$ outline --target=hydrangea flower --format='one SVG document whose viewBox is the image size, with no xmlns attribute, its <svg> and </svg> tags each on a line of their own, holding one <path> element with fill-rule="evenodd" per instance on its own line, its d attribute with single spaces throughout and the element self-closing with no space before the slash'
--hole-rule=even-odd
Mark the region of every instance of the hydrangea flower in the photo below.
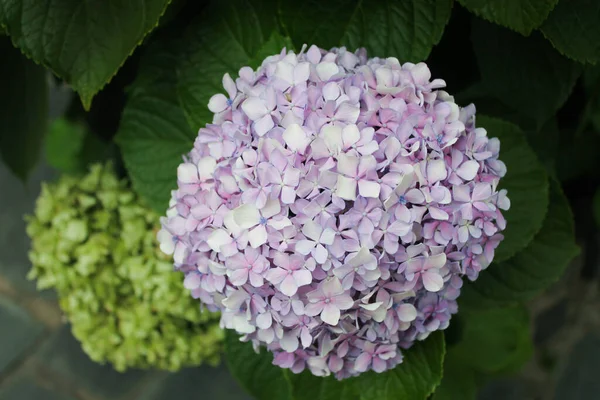
<svg viewBox="0 0 600 400">
<path fill-rule="evenodd" d="M 94 165 L 89 173 L 82 177 L 63 175 L 57 183 L 44 184 L 37 201 L 34 215 L 28 217 L 27 232 L 31 239 L 30 259 L 33 266 L 28 277 L 36 280 L 39 289 L 55 288 L 64 314 L 71 326 L 73 333 L 92 360 L 102 363 L 109 362 L 120 372 L 128 368 L 155 368 L 173 371 L 188 366 L 194 366 L 206 362 L 213 365 L 218 363 L 223 333 L 219 326 L 219 315 L 201 309 L 199 305 L 181 285 L 181 278 L 173 273 L 172 263 L 156 246 L 156 235 L 159 229 L 159 216 L 143 204 L 125 182 L 118 179 L 111 165 Z M 199 275 L 188 271 L 185 281 L 186 288 L 193 288 Z M 259 263 L 250 254 L 245 257 L 253 262 L 253 271 L 259 270 Z M 251 272 L 250 282 L 259 283 Z M 267 265 L 267 259 L 262 259 L 263 267 Z"/>
<path fill-rule="evenodd" d="M 500 143 L 475 124 L 475 107 L 458 107 L 440 79 L 433 80 L 426 64 L 401 63 L 395 58 L 367 58 L 364 49 L 353 53 L 341 47 L 326 51 L 313 46 L 296 53 L 284 51 L 266 58 L 256 71 L 244 66 L 235 81 L 227 74 L 222 81 L 228 95 L 213 95 L 208 106 L 215 113 L 213 122 L 200 130 L 193 148 L 178 169 L 178 189 L 173 191 L 170 206 L 162 222 L 162 248 L 173 254 L 176 268 L 204 283 L 195 285 L 191 295 L 202 300 L 209 309 L 222 311 L 221 326 L 240 332 L 242 340 L 265 346 L 274 353 L 274 363 L 297 373 L 307 368 L 315 375 L 335 375 L 339 380 L 370 370 L 382 372 L 402 362 L 402 350 L 449 324 L 465 276 L 472 281 L 491 263 L 506 224 L 501 212 L 511 206 L 505 191 L 496 189 L 507 168 L 498 158 Z M 189 212 L 190 207 L 202 207 L 203 213 Z"/>
</svg>

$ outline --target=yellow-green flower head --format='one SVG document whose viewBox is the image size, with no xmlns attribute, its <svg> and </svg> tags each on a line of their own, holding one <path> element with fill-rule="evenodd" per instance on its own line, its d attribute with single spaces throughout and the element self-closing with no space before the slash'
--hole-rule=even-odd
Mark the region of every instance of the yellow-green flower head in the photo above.
<svg viewBox="0 0 600 400">
<path fill-rule="evenodd" d="M 218 325 L 219 316 L 199 308 L 198 304 L 181 284 L 181 277 L 173 272 L 172 264 L 158 249 L 155 239 L 159 226 L 159 217 L 142 203 L 125 181 L 119 180 L 110 164 L 93 166 L 89 174 L 83 177 L 64 176 L 56 183 L 44 184 L 36 204 L 35 215 L 27 217 L 27 231 L 32 241 L 30 256 L 33 267 L 29 274 L 29 279 L 36 279 L 39 289 L 53 288 L 57 290 L 61 307 L 83 349 L 95 362 L 111 362 L 116 369 L 121 371 L 131 367 L 173 370 L 206 362 L 212 364 L 218 363 L 223 335 Z"/>
</svg>

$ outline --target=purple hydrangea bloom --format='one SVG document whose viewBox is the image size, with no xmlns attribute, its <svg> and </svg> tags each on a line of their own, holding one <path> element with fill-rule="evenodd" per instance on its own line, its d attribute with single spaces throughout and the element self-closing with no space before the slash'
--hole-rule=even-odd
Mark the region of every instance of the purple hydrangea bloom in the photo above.
<svg viewBox="0 0 600 400">
<path fill-rule="evenodd" d="M 465 276 L 472 281 L 491 263 L 506 224 L 501 212 L 511 206 L 505 190 L 496 189 L 507 168 L 498 158 L 500 141 L 488 137 L 484 128 L 476 127 L 474 106 L 460 108 L 443 89 L 445 82 L 432 78 L 426 64 L 400 63 L 396 58 L 367 59 L 364 50 L 352 53 L 343 48 L 325 51 L 313 46 L 297 54 L 285 51 L 265 59 L 256 71 L 244 66 L 235 81 L 227 74 L 222 81 L 227 95 L 213 95 L 208 106 L 214 114 L 213 122 L 200 130 L 193 148 L 177 170 L 178 182 L 159 236 L 162 250 L 173 254 L 175 267 L 186 274 L 185 286 L 210 309 L 221 311 L 221 326 L 241 333 L 242 340 L 265 346 L 274 353 L 274 363 L 298 373 L 307 368 L 315 375 L 335 375 L 339 380 L 371 369 L 379 373 L 402 363 L 402 350 L 449 324 Z"/>
</svg>

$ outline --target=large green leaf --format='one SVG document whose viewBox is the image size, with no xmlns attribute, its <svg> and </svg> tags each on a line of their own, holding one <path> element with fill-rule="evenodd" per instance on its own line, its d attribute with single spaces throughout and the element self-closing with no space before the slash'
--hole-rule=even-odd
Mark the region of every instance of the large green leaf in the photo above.
<svg viewBox="0 0 600 400">
<path fill-rule="evenodd" d="M 123 113 L 116 140 L 120 147 L 124 161 L 135 190 L 158 212 L 163 213 L 167 207 L 171 189 L 176 188 L 176 168 L 182 160 L 182 154 L 187 153 L 192 148 L 196 130 L 190 128 L 179 104 L 176 89 L 176 81 L 175 64 L 177 60 L 176 51 L 172 41 L 165 39 L 151 44 L 141 62 L 139 74 L 129 92 L 129 98 Z"/>
<path fill-rule="evenodd" d="M 313 375 L 310 371 L 306 370 L 299 374 L 294 374 L 288 371 L 287 376 L 292 385 L 292 396 L 293 400 L 359 400 L 361 396 L 360 378 L 348 378 L 341 381 L 336 380 L 333 376 L 325 377 L 320 377 Z"/>
<path fill-rule="evenodd" d="M 71 0 L 3 0 L 0 4 L 0 24 L 4 26 L 14 42 L 27 56 L 49 68 L 72 85 L 79 94 L 85 107 L 89 108 L 93 96 L 112 78 L 128 56 L 150 30 L 156 26 L 160 17 L 167 7 L 169 0 L 111 0 L 93 1 Z"/>
<path fill-rule="evenodd" d="M 444 372 L 442 380 L 440 384 L 436 389 L 431 400 L 476 400 L 477 386 L 475 379 L 475 374 L 471 367 L 458 358 L 455 351 L 449 347 L 444 362 Z"/>
<path fill-rule="evenodd" d="M 207 107 L 210 96 L 224 91 L 221 79 L 225 73 L 236 74 L 241 67 L 246 66 L 257 67 L 265 56 L 279 53 L 284 46 L 290 47 L 290 43 L 277 32 L 274 11 L 274 0 L 263 0 L 259 1 L 241 0 L 220 1 L 215 0 L 190 26 L 183 40 L 186 44 L 186 50 L 182 55 L 182 61 L 178 70 L 178 91 L 181 103 L 191 125 L 197 130 L 212 121 L 212 114 Z"/>
<path fill-rule="evenodd" d="M 552 180 L 550 187 L 550 202 L 548 212 L 541 229 L 530 244 L 523 250 L 507 261 L 493 264 L 486 270 L 481 273 L 477 281 L 464 286 L 461 295 L 461 303 L 471 307 L 482 307 L 507 304 L 528 300 L 560 278 L 568 264 L 575 256 L 579 250 L 575 242 L 573 219 L 568 202 L 561 190 L 559 184 Z"/>
<path fill-rule="evenodd" d="M 45 153 L 48 164 L 62 172 L 69 173 L 74 173 L 85 172 L 90 164 L 93 162 L 105 160 L 111 151 L 109 145 L 90 132 L 84 122 L 72 121 L 62 118 L 60 118 L 52 122 L 46 138 L 45 149 Z"/>
<path fill-rule="evenodd" d="M 292 400 L 418 400 L 427 398 L 439 383 L 442 377 L 442 365 L 445 353 L 445 344 L 443 332 L 438 331 L 422 342 L 418 342 L 408 350 L 403 351 L 404 357 L 403 362 L 394 369 L 382 373 L 368 372 L 353 378 L 349 378 L 339 381 L 332 376 L 326 377 L 319 377 L 312 375 L 308 370 L 296 375 L 286 370 L 285 374 L 291 385 Z M 250 390 L 259 400 L 270 400 L 271 391 L 260 393 Z M 268 370 L 269 379 L 275 379 L 275 371 Z M 258 356 L 254 355 L 253 363 L 259 363 Z M 236 361 L 236 364 L 246 361 L 243 356 L 240 362 Z M 273 357 L 264 357 L 270 361 Z M 251 372 L 243 371 L 244 375 Z"/>
<path fill-rule="evenodd" d="M 461 341 L 453 346 L 449 347 L 444 362 L 444 376 L 440 385 L 433 396 L 433 400 L 475 399 L 478 379 L 486 376 L 510 373 L 518 371 L 531 356 L 533 348 L 529 326 L 529 317 L 525 308 L 521 306 L 480 310 L 473 311 L 463 306 L 459 299 L 459 312 L 464 322 L 464 329 Z"/>
<path fill-rule="evenodd" d="M 518 34 L 476 18 L 472 27 L 472 40 L 481 74 L 483 89 L 506 105 L 529 119 L 539 128 L 564 104 L 582 70 L 580 65 L 560 55 L 538 32 L 526 38 Z"/>
<path fill-rule="evenodd" d="M 596 0 L 562 0 L 541 27 L 543 34 L 549 39 L 556 49 L 566 56 L 578 61 L 596 63 L 600 58 L 600 42 L 598 39 L 600 36 L 600 3 Z"/>
<path fill-rule="evenodd" d="M 232 331 L 227 329 L 226 334 L 225 356 L 231 373 L 236 378 L 243 388 L 258 400 L 292 400 L 291 387 L 284 369 L 272 364 L 273 358 L 273 354 L 261 348 L 259 355 L 255 352 L 251 343 L 244 343 L 239 341 L 239 335 Z"/>
<path fill-rule="evenodd" d="M 20 178 L 24 180 L 38 160 L 41 146 L 47 125 L 48 115 L 48 99 L 46 73 L 43 69 L 24 57 L 18 50 L 13 47 L 7 38 L 0 37 L 0 75 L 3 80 L 2 89 L 2 98 L 0 102 L 0 155 L 11 171 Z"/>
<path fill-rule="evenodd" d="M 484 19 L 512 29 L 524 35 L 529 35 L 533 29 L 537 28 L 541 25 L 558 2 L 558 0 L 458 0 L 460 4 L 467 8 L 470 11 Z"/>
<path fill-rule="evenodd" d="M 422 342 L 418 342 L 408 350 L 404 351 L 404 358 L 403 363 L 391 370 L 379 374 L 372 371 L 359 375 L 361 396 L 361 400 L 419 400 L 427 398 L 441 381 L 443 373 L 442 367 L 445 353 L 445 344 L 443 332 L 438 331 L 431 334 L 429 338 Z"/>
<path fill-rule="evenodd" d="M 500 188 L 507 189 L 511 205 L 510 210 L 502 212 L 507 222 L 507 228 L 503 233 L 505 238 L 496 250 L 495 261 L 501 261 L 506 260 L 525 247 L 534 237 L 542 225 L 548 208 L 548 178 L 543 166 L 527 143 L 525 135 L 516 125 L 497 119 L 484 116 L 477 116 L 477 125 L 486 129 L 489 137 L 497 137 L 500 141 L 500 159 L 506 164 L 507 170 L 506 176 L 500 180 Z"/>
<path fill-rule="evenodd" d="M 410 61 L 415 62 L 423 61 L 429 54 L 433 46 L 439 42 L 451 14 L 452 0 L 406 0 L 402 1 L 390 0 L 331 0 L 327 1 L 309 0 L 303 2 L 280 0 L 280 13 L 284 26 L 297 47 L 303 44 L 314 45 L 324 48 L 330 48 L 336 46 L 345 46 L 352 51 L 360 47 L 366 47 L 371 56 L 384 57 L 396 57 L 402 62 Z"/>
<path fill-rule="evenodd" d="M 449 350 L 458 360 L 478 372 L 493 373 L 516 371 L 531 357 L 533 349 L 529 327 L 529 316 L 527 310 L 521 305 L 502 308 L 493 308 L 482 310 L 469 310 L 467 306 L 463 307 L 459 299 L 459 312 L 464 313 L 465 326 L 462 340 L 455 346 Z"/>
</svg>

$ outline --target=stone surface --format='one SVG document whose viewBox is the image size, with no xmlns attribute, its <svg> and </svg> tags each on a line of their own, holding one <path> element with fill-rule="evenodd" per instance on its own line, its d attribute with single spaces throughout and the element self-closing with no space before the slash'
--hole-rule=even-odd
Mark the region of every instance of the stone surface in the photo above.
<svg viewBox="0 0 600 400">
<path fill-rule="evenodd" d="M 33 170 L 26 183 L 22 182 L 8 170 L 4 163 L 0 161 L 0 241 L 3 251 L 0 252 L 0 274 L 6 279 L 18 290 L 25 290 L 29 292 L 35 292 L 35 283 L 27 280 L 26 276 L 30 268 L 30 264 L 27 254 L 30 246 L 30 242 L 27 236 L 23 216 L 32 212 L 34 208 L 35 200 L 40 192 L 41 182 L 54 179 L 57 175 L 55 171 L 42 162 Z M 48 297 L 54 297 L 54 291 L 44 291 L 43 296 Z"/>
<path fill-rule="evenodd" d="M 39 322 L 32 319 L 27 312 L 9 300 L 0 297 L 0 330 L 1 334 L 0 367 L 0 374 L 3 374 L 7 368 L 24 355 L 34 343 L 39 335 L 43 332 L 43 325 Z"/>
<path fill-rule="evenodd" d="M 581 400 L 596 399 L 600 397 L 600 381 L 598 377 L 600 369 L 600 335 L 596 334 L 588 334 L 575 345 L 569 357 L 569 359 L 562 373 L 557 386 L 555 400 Z"/>
<path fill-rule="evenodd" d="M 72 397 L 58 393 L 50 391 L 39 386 L 35 381 L 33 377 L 29 376 L 25 378 L 19 379 L 0 391 L 0 399 L 5 400 L 74 400 Z"/>
<path fill-rule="evenodd" d="M 535 318 L 534 339 L 534 343 L 537 344 L 543 343 L 557 333 L 564 324 L 566 320 L 568 307 L 568 303 L 566 300 L 562 300 L 553 306 L 543 312 Z"/>
<path fill-rule="evenodd" d="M 517 379 L 510 379 L 502 379 L 494 380 L 482 387 L 477 397 L 477 400 L 508 400 L 506 399 L 517 400 L 526 399 L 525 389 L 522 383 Z"/>
<path fill-rule="evenodd" d="M 229 373 L 224 364 L 216 368 L 206 366 L 202 366 L 198 368 L 189 368 L 174 374 L 168 374 L 165 378 L 149 387 L 135 399 L 137 400 L 161 400 L 184 399 L 221 400 L 249 400 L 253 399 L 245 393 Z"/>
<path fill-rule="evenodd" d="M 117 372 L 109 365 L 100 365 L 92 361 L 83 351 L 79 343 L 72 335 L 69 326 L 65 325 L 47 342 L 36 356 L 39 362 L 73 382 L 82 387 L 89 393 L 109 399 L 121 397 L 134 390 L 146 372 L 140 371 L 128 371 L 124 373 Z"/>
</svg>

